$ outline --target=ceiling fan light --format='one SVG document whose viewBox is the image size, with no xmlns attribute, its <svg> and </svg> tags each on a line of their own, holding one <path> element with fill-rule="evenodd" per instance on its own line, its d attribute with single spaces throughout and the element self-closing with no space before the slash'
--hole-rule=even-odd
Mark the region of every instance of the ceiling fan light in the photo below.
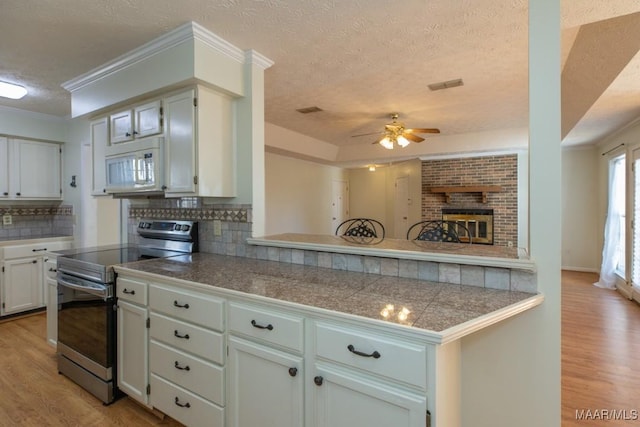
<svg viewBox="0 0 640 427">
<path fill-rule="evenodd" d="M 22 86 L 6 82 L 0 81 L 0 96 L 12 99 L 20 99 L 27 94 L 27 89 Z"/>
<path fill-rule="evenodd" d="M 384 148 L 389 149 L 393 149 L 393 141 L 388 137 L 384 137 L 380 142 L 380 143 Z"/>
<path fill-rule="evenodd" d="M 398 135 L 397 141 L 398 145 L 399 145 L 404 148 L 405 147 L 409 145 L 410 141 L 403 136 L 401 134 L 399 137 Z"/>
</svg>

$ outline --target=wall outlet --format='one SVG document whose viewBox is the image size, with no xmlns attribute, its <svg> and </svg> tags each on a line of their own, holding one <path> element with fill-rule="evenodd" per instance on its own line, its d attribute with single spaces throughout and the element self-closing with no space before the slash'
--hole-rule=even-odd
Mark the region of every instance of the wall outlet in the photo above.
<svg viewBox="0 0 640 427">
<path fill-rule="evenodd" d="M 214 232 L 214 236 L 220 236 L 222 235 L 222 231 L 221 222 L 220 220 L 214 220 L 213 223 Z"/>
<path fill-rule="evenodd" d="M 9 214 L 4 214 L 2 217 L 2 221 L 4 226 L 11 225 L 12 225 L 12 216 Z"/>
</svg>

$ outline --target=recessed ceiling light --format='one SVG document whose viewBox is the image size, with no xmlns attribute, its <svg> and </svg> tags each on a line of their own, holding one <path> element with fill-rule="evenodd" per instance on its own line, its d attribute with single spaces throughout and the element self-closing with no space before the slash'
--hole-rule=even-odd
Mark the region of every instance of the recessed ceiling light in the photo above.
<svg viewBox="0 0 640 427">
<path fill-rule="evenodd" d="M 0 96 L 12 99 L 20 99 L 27 94 L 27 89 L 22 86 L 6 82 L 0 81 Z"/>
</svg>

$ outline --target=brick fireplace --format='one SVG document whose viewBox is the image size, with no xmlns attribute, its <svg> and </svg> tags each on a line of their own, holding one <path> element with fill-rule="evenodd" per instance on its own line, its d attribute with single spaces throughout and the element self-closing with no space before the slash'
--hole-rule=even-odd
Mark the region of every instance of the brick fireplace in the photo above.
<svg viewBox="0 0 640 427">
<path fill-rule="evenodd" d="M 496 156 L 489 156 L 436 160 L 427 160 L 422 162 L 422 200 L 421 207 L 422 219 L 428 220 L 442 218 L 443 209 L 474 210 L 493 210 L 493 244 L 500 246 L 518 246 L 517 226 L 518 222 L 517 191 L 517 154 Z M 432 193 L 429 188 L 436 187 L 477 187 L 479 186 L 500 186 L 500 191 L 483 194 L 476 192 L 453 192 L 447 195 L 440 193 Z"/>
</svg>

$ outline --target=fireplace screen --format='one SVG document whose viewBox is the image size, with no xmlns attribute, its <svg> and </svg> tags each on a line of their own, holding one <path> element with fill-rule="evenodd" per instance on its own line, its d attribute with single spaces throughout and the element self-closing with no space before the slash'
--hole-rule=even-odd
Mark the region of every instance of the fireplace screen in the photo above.
<svg viewBox="0 0 640 427">
<path fill-rule="evenodd" d="M 462 227 L 460 229 L 461 233 L 459 233 L 460 240 L 464 242 L 469 242 L 469 238 L 474 243 L 493 245 L 494 241 L 493 236 L 493 209 L 465 209 L 461 208 L 455 209 L 451 208 L 449 209 L 442 209 L 442 220 L 454 222 L 463 226 L 470 232 L 468 236 Z"/>
</svg>

